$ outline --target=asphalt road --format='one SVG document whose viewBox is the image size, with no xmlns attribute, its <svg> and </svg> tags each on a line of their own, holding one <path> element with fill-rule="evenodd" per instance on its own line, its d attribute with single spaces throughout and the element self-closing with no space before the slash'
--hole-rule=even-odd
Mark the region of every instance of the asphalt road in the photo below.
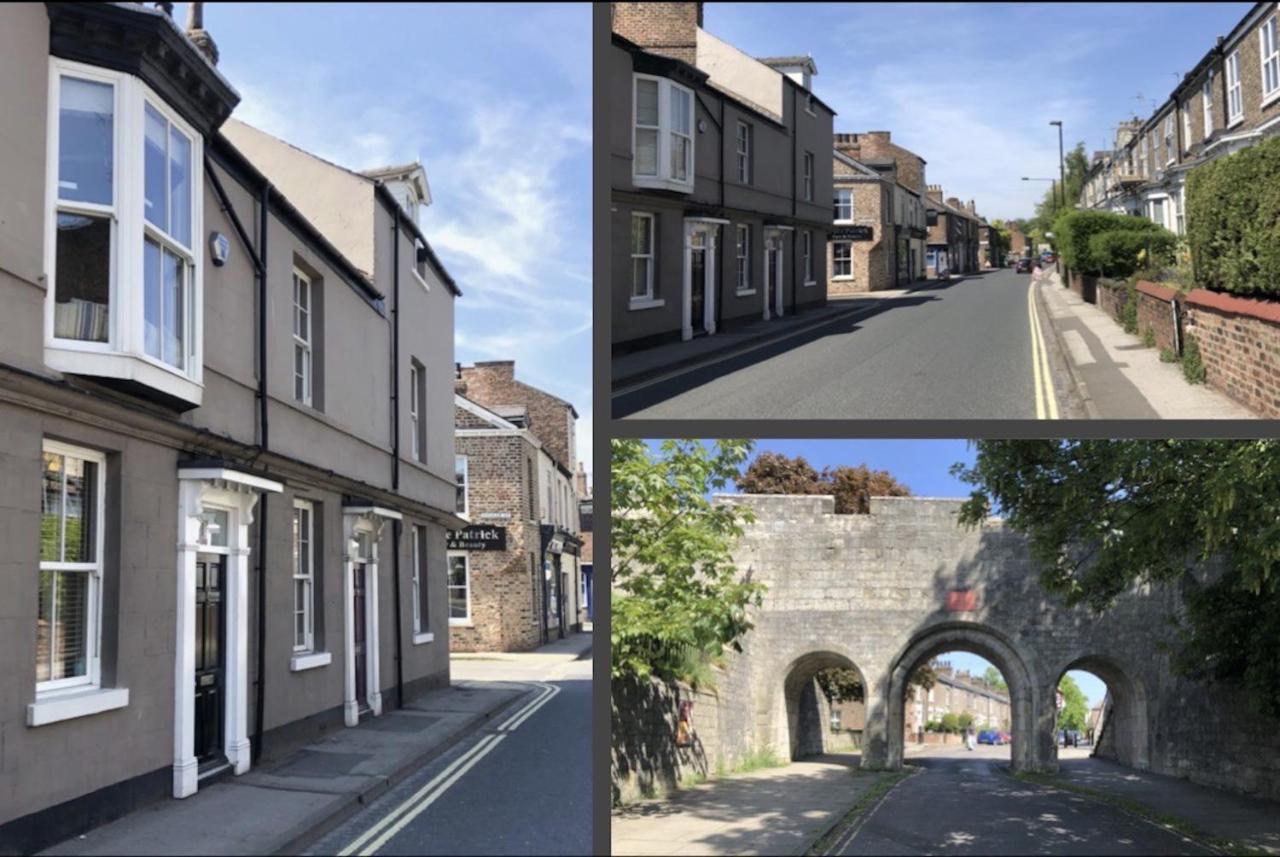
<svg viewBox="0 0 1280 857">
<path fill-rule="evenodd" d="M 1176 834 L 1113 807 L 1075 795 L 1017 781 L 1000 769 L 1008 765 L 1009 749 L 981 746 L 976 750 L 951 749 L 931 755 L 911 757 L 908 763 L 922 767 L 924 771 L 903 781 L 863 820 L 851 840 L 843 840 L 839 855 L 967 854 L 1194 855 L 1214 853 Z"/>
<path fill-rule="evenodd" d="M 514 728 L 503 732 L 497 729 L 537 697 L 519 702 L 495 719 L 492 726 L 476 733 L 402 782 L 308 849 L 308 854 L 450 855 L 485 854 L 591 854 L 591 665 L 590 655 L 559 670 L 558 677 L 541 683 L 560 690 Z M 443 785 L 446 790 L 402 826 L 403 820 L 426 802 Z M 437 787 L 420 794 L 434 780 Z"/>
<path fill-rule="evenodd" d="M 612 399 L 615 417 L 679 419 L 699 418 L 874 419 L 1036 418 L 1036 406 L 1028 299 L 1030 276 L 1002 269 L 930 286 L 899 297 L 882 299 L 866 316 L 836 321 L 812 331 L 657 383 Z"/>
</svg>

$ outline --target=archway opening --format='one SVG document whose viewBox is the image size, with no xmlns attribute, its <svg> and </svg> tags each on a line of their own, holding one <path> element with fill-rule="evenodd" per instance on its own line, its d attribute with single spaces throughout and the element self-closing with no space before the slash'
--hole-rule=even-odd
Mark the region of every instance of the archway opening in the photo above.
<svg viewBox="0 0 1280 857">
<path fill-rule="evenodd" d="M 904 758 L 954 755 L 970 751 L 986 758 L 1009 760 L 1013 734 L 1013 714 L 1008 683 L 998 666 L 981 656 L 962 648 L 939 653 L 915 670 L 906 686 L 903 708 Z"/>
<path fill-rule="evenodd" d="M 1140 682 L 1113 658 L 1098 656 L 1088 656 L 1074 660 L 1058 677 L 1054 742 L 1055 752 L 1060 763 L 1092 756 L 1114 760 L 1127 766 L 1143 769 L 1149 768 L 1149 730 L 1146 693 Z"/>
<path fill-rule="evenodd" d="M 981 625 L 959 622 L 933 626 L 919 634 L 897 657 L 889 677 L 886 700 L 883 747 L 877 747 L 873 737 L 868 743 L 868 762 L 892 768 L 900 767 L 907 758 L 908 695 L 917 708 L 911 722 L 918 723 L 912 754 L 919 751 L 920 730 L 932 720 L 938 723 L 950 712 L 955 718 L 945 722 L 959 727 L 959 714 L 968 713 L 971 727 L 975 722 L 973 740 L 978 747 L 978 732 L 993 731 L 1001 733 L 996 744 L 983 744 L 984 754 L 1008 758 L 1014 771 L 1042 770 L 1046 762 L 1036 750 L 1034 693 L 1037 683 L 1026 662 L 1000 633 Z M 950 682 L 934 682 L 934 711 L 930 714 L 927 688 L 917 681 L 919 667 L 935 662 L 951 666 Z M 945 710 L 948 688 L 955 711 Z M 999 681 L 987 684 L 987 667 Z"/>
<path fill-rule="evenodd" d="M 798 658 L 788 667 L 783 688 L 787 718 L 789 759 L 795 761 L 831 753 L 860 754 L 865 716 L 866 682 L 860 669 L 847 657 L 833 652 L 821 651 L 809 653 Z"/>
</svg>

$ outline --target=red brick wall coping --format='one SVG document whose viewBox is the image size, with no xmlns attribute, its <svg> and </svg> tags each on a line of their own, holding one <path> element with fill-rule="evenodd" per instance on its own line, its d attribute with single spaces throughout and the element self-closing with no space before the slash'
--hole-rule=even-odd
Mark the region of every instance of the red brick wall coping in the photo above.
<svg viewBox="0 0 1280 857">
<path fill-rule="evenodd" d="M 1170 302 L 1174 301 L 1178 296 L 1178 291 L 1172 288 L 1148 281 L 1138 281 L 1136 288 L 1139 292 L 1163 301 Z"/>
<path fill-rule="evenodd" d="M 1190 292 L 1186 299 L 1189 304 L 1267 321 L 1276 324 L 1280 324 L 1280 301 L 1262 300 L 1235 296 L 1198 288 Z"/>
</svg>

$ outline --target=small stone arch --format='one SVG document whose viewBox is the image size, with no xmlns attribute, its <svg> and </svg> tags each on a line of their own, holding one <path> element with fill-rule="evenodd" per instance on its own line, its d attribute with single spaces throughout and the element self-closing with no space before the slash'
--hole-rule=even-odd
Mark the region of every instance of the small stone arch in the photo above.
<svg viewBox="0 0 1280 857">
<path fill-rule="evenodd" d="M 817 672 L 830 668 L 850 668 L 858 673 L 865 691 L 868 687 L 865 674 L 849 655 L 830 649 L 807 651 L 789 660 L 781 671 L 780 688 L 777 676 L 773 681 L 772 701 L 776 714 L 772 721 L 782 728 L 775 731 L 772 743 L 792 761 L 823 754 L 827 749 L 827 725 L 830 708 L 816 681 Z"/>
<path fill-rule="evenodd" d="M 1072 670 L 1083 670 L 1094 674 L 1105 682 L 1111 698 L 1110 711 L 1103 711 L 1106 719 L 1102 729 L 1102 741 L 1093 746 L 1094 755 L 1112 758 L 1125 765 L 1142 770 L 1150 769 L 1150 724 L 1147 691 L 1136 671 L 1125 667 L 1119 658 L 1102 654 L 1088 654 L 1076 658 L 1057 671 L 1054 683 L 1055 688 L 1063 675 Z M 1057 744 L 1055 739 L 1053 750 L 1056 760 Z"/>
<path fill-rule="evenodd" d="M 883 712 L 884 720 L 877 724 L 877 735 L 869 735 L 864 745 L 864 765 L 871 767 L 901 768 L 903 764 L 904 706 L 908 679 L 918 665 L 945 651 L 958 650 L 971 652 L 989 660 L 1001 671 L 1009 688 L 1012 726 L 1011 767 L 1016 771 L 1045 770 L 1048 766 L 1038 750 L 1042 743 L 1036 740 L 1037 713 L 1036 690 L 1039 684 L 1030 666 L 1018 653 L 1013 643 L 998 631 L 976 623 L 946 623 L 932 626 L 917 633 L 893 661 L 887 679 L 886 698 L 877 711 Z M 872 732 L 869 709 L 868 733 Z"/>
</svg>

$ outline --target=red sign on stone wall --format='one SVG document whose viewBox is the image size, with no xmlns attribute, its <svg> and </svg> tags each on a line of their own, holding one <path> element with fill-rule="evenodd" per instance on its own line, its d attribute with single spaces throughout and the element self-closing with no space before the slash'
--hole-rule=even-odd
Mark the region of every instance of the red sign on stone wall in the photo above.
<svg viewBox="0 0 1280 857">
<path fill-rule="evenodd" d="M 970 589 L 959 589 L 948 591 L 946 599 L 946 611 L 951 612 L 969 612 L 977 609 L 977 591 Z"/>
</svg>

